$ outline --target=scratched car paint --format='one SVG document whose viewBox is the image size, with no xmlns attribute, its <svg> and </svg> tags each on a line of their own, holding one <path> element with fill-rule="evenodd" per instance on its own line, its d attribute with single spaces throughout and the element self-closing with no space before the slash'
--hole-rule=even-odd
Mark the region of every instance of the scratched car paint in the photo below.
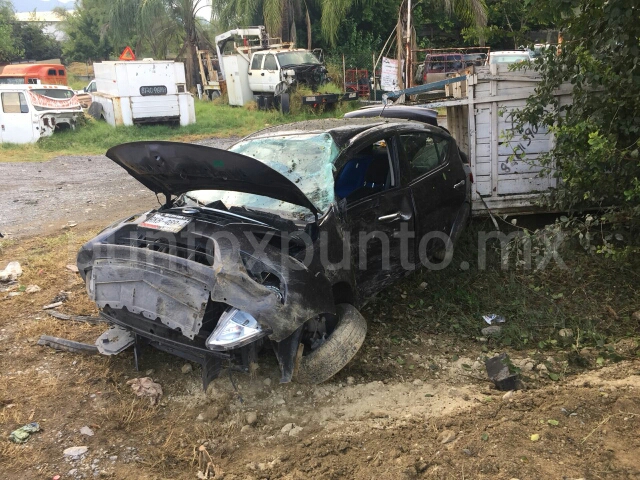
<svg viewBox="0 0 640 480">
<path fill-rule="evenodd" d="M 414 270 L 423 252 L 439 258 L 447 244 L 430 243 L 422 253 L 420 239 L 435 231 L 456 240 L 470 216 L 470 174 L 453 139 L 443 129 L 420 122 L 377 118 L 309 121 L 269 128 L 246 137 L 228 150 L 170 142 L 137 142 L 113 147 L 106 155 L 165 201 L 160 208 L 127 218 L 108 227 L 82 247 L 76 261 L 89 295 L 113 328 L 96 341 L 101 353 L 114 354 L 133 344 L 136 363 L 142 350 L 149 345 L 201 364 L 204 387 L 229 363 L 246 371 L 264 346 L 272 346 L 281 369 L 281 381 L 319 383 L 333 376 L 351 360 L 366 338 L 366 321 L 358 310 L 373 295 Z M 382 234 L 389 239 L 387 246 L 375 239 Z M 110 348 L 110 338 L 118 337 L 118 347 Z M 412 233 L 401 240 L 399 231 Z"/>
</svg>

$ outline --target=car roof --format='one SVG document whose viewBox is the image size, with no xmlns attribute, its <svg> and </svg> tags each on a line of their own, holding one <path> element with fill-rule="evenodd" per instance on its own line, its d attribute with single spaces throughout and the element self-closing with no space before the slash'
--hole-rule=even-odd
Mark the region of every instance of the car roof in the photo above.
<svg viewBox="0 0 640 480">
<path fill-rule="evenodd" d="M 388 126 L 413 124 L 421 128 L 425 126 L 425 123 L 408 120 L 392 118 L 384 118 L 377 117 L 373 118 L 340 118 L 313 120 L 297 122 L 270 127 L 261 130 L 247 136 L 242 140 L 269 137 L 275 134 L 282 135 L 295 135 L 328 133 L 332 136 L 336 144 L 341 148 L 347 145 L 348 141 L 356 135 L 370 129 L 384 125 Z"/>
<path fill-rule="evenodd" d="M 435 126 L 437 126 L 437 111 L 432 109 L 421 106 L 405 105 L 394 105 L 388 106 L 376 105 L 374 106 L 364 107 L 345 114 L 345 118 L 366 118 L 379 117 L 399 119 L 413 120 Z"/>
</svg>

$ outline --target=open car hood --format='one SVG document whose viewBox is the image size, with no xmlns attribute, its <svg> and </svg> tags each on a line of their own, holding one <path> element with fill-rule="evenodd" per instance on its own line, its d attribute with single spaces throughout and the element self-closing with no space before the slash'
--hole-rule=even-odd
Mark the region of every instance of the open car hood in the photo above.
<svg viewBox="0 0 640 480">
<path fill-rule="evenodd" d="M 106 156 L 122 167 L 133 177 L 155 193 L 162 193 L 166 195 L 176 195 L 195 190 L 211 190 L 234 191 L 266 196 L 305 207 L 317 215 L 317 209 L 299 188 L 283 175 L 258 160 L 241 154 L 206 146 L 174 142 L 151 141 L 122 144 L 108 150 Z"/>
</svg>

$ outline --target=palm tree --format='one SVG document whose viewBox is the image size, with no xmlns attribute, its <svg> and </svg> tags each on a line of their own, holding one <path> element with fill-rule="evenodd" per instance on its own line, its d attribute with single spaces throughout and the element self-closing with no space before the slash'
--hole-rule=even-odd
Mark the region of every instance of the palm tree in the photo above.
<svg viewBox="0 0 640 480">
<path fill-rule="evenodd" d="M 259 10 L 269 33 L 289 39 L 291 27 L 295 28 L 295 20 L 300 18 L 304 7 L 305 15 L 309 30 L 308 8 L 305 0 L 213 0 L 213 10 L 220 20 L 223 27 L 239 26 L 259 21 L 257 17 Z M 321 29 L 323 38 L 335 46 L 340 25 L 352 7 L 363 2 L 369 2 L 373 0 L 306 0 L 315 1 L 319 4 L 321 12 Z M 487 8 L 484 0 L 440 0 L 448 13 L 454 14 L 462 20 L 478 27 L 485 27 L 487 20 Z"/>
<path fill-rule="evenodd" d="M 199 0 L 114 0 L 111 8 L 108 28 L 112 37 L 129 36 L 137 34 L 141 40 L 137 46 L 138 50 L 143 39 L 150 45 L 155 55 L 164 57 L 170 42 L 177 39 L 182 45 L 178 56 L 184 54 L 186 59 L 186 78 L 189 89 L 196 83 L 196 48 L 200 31 L 200 24 L 197 18 L 198 12 L 207 5 Z"/>
</svg>

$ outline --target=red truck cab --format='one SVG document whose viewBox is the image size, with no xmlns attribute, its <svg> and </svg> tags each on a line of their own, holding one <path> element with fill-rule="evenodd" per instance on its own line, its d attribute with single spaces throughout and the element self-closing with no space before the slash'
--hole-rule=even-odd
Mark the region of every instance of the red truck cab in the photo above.
<svg viewBox="0 0 640 480">
<path fill-rule="evenodd" d="M 68 85 L 66 68 L 60 64 L 13 64 L 0 67 L 0 84 L 34 84 L 57 85 Z"/>
</svg>

